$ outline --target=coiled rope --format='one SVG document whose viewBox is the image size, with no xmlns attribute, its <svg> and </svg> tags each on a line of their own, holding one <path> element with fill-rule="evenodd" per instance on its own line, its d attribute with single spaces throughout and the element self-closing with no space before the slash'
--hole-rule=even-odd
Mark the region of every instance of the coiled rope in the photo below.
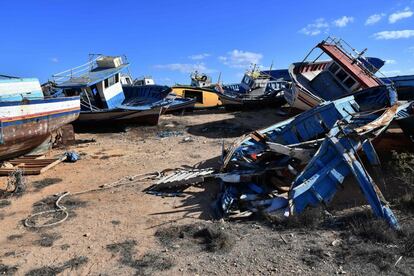
<svg viewBox="0 0 414 276">
<path fill-rule="evenodd" d="M 99 188 L 95 188 L 74 193 L 67 192 L 61 193 L 55 203 L 55 209 L 48 210 L 35 213 L 26 218 L 24 222 L 24 227 L 35 228 L 41 228 L 53 226 L 57 225 L 66 221 L 69 216 L 68 209 L 64 206 L 60 204 L 62 199 L 68 196 L 74 196 L 92 192 L 119 187 L 120 186 L 130 184 L 137 184 L 137 181 L 156 179 L 161 176 L 161 172 L 150 173 L 142 174 L 131 176 L 124 177 L 114 182 L 109 183 L 99 186 Z M 42 224 L 35 224 L 34 222 L 30 222 L 35 218 L 49 214 L 53 214 L 56 213 L 62 213 L 64 214 L 63 218 L 55 222 L 48 223 Z M 136 182 L 130 182 L 134 180 Z"/>
</svg>

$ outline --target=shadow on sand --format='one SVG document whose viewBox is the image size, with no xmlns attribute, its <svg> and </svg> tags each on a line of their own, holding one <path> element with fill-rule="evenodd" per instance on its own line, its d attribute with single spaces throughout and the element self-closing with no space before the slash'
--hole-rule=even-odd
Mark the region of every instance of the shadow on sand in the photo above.
<svg viewBox="0 0 414 276">
<path fill-rule="evenodd" d="M 261 110 L 254 111 L 234 112 L 230 114 L 234 117 L 223 120 L 205 123 L 188 127 L 188 133 L 197 136 L 202 136 L 208 138 L 235 138 L 253 131 L 259 129 L 266 127 L 288 118 L 275 109 L 263 109 Z"/>
</svg>

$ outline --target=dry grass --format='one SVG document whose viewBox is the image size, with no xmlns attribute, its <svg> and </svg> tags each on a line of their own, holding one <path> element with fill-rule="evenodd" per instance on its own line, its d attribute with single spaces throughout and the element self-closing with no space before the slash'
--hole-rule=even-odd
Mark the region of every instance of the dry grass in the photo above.
<svg viewBox="0 0 414 276">
<path fill-rule="evenodd" d="M 222 227 L 218 224 L 203 224 L 200 223 L 188 225 L 174 226 L 158 229 L 155 234 L 155 235 L 163 245 L 172 248 L 176 248 L 177 246 L 185 246 L 190 247 L 195 244 L 200 245 L 203 250 L 210 252 L 227 252 L 231 250 L 235 242 L 234 236 L 226 231 L 224 227 Z"/>
</svg>

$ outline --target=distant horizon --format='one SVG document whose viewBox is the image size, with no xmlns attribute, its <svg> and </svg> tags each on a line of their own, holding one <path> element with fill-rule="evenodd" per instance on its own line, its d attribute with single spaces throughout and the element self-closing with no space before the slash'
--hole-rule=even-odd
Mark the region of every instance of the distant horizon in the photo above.
<svg viewBox="0 0 414 276">
<path fill-rule="evenodd" d="M 351 0 L 338 2 L 324 0 L 287 2 L 266 0 L 254 5 L 249 1 L 189 1 L 178 0 L 172 5 L 167 1 L 155 1 L 142 3 L 137 1 L 106 1 L 70 1 L 41 0 L 5 2 L 0 4 L 0 21 L 4 27 L 2 31 L 4 40 L 0 45 L 2 56 L 2 68 L 0 74 L 30 78 L 37 78 L 43 83 L 54 74 L 88 62 L 88 53 L 101 53 L 105 55 L 126 55 L 130 64 L 130 70 L 133 77 L 152 76 L 157 84 L 190 84 L 190 73 L 195 70 L 209 74 L 215 83 L 220 73 L 223 83 L 238 83 L 251 64 L 258 64 L 267 70 L 273 63 L 272 69 L 287 69 L 291 63 L 301 61 L 312 48 L 329 35 L 342 38 L 359 50 L 368 49 L 366 55 L 383 59 L 387 62 L 381 71 L 388 76 L 414 74 L 414 0 L 389 1 L 381 0 L 376 2 Z"/>
</svg>

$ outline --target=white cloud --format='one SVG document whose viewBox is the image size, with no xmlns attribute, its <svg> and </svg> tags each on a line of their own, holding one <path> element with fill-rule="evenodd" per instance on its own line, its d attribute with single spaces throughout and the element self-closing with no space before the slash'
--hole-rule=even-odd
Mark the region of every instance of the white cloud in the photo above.
<svg viewBox="0 0 414 276">
<path fill-rule="evenodd" d="M 218 57 L 221 62 L 226 65 L 233 68 L 243 68 L 247 67 L 252 64 L 259 64 L 263 56 L 262 54 L 258 53 L 251 52 L 234 49 L 233 51 L 229 52 L 228 52 L 226 56 L 220 56 Z"/>
<path fill-rule="evenodd" d="M 387 71 L 381 71 L 384 75 L 388 76 L 392 76 L 400 74 L 402 72 L 399 70 L 391 70 Z"/>
<path fill-rule="evenodd" d="M 378 32 L 373 35 L 375 39 L 380 40 L 400 39 L 403 38 L 409 38 L 414 36 L 414 30 L 400 30 L 398 31 L 386 31 Z"/>
<path fill-rule="evenodd" d="M 393 24 L 394 23 L 405 18 L 408 18 L 412 16 L 413 14 L 413 13 L 408 6 L 402 11 L 400 11 L 390 14 L 388 18 L 389 23 Z"/>
<path fill-rule="evenodd" d="M 215 72 L 215 70 L 207 68 L 205 64 L 204 63 L 190 64 L 177 63 L 174 63 L 170 64 L 163 64 L 155 65 L 154 68 L 156 69 L 173 71 L 177 71 L 183 73 L 190 73 L 197 70 L 198 71 L 206 73 L 210 73 Z"/>
<path fill-rule="evenodd" d="M 374 14 L 368 17 L 365 22 L 365 25 L 373 25 L 377 23 L 387 14 L 383 13 L 380 13 L 382 14 Z"/>
<path fill-rule="evenodd" d="M 392 59 L 388 59 L 390 60 L 385 60 L 385 64 L 396 64 L 396 61 Z"/>
<path fill-rule="evenodd" d="M 314 22 L 309 24 L 305 27 L 300 30 L 300 32 L 306 35 L 313 36 L 317 35 L 323 32 L 324 33 L 326 33 L 329 29 L 329 25 L 324 18 L 319 18 L 314 21 Z"/>
<path fill-rule="evenodd" d="M 342 16 L 342 17 L 337 19 L 333 21 L 333 24 L 337 27 L 346 27 L 348 24 L 353 22 L 354 20 L 354 18 L 349 16 Z"/>
<path fill-rule="evenodd" d="M 189 56 L 188 57 L 189 59 L 196 60 L 202 60 L 212 55 L 208 53 L 200 53 L 202 54 L 197 54 Z"/>
<path fill-rule="evenodd" d="M 58 63 L 59 61 L 59 59 L 55 57 L 51 58 L 50 61 L 54 63 Z"/>
</svg>

